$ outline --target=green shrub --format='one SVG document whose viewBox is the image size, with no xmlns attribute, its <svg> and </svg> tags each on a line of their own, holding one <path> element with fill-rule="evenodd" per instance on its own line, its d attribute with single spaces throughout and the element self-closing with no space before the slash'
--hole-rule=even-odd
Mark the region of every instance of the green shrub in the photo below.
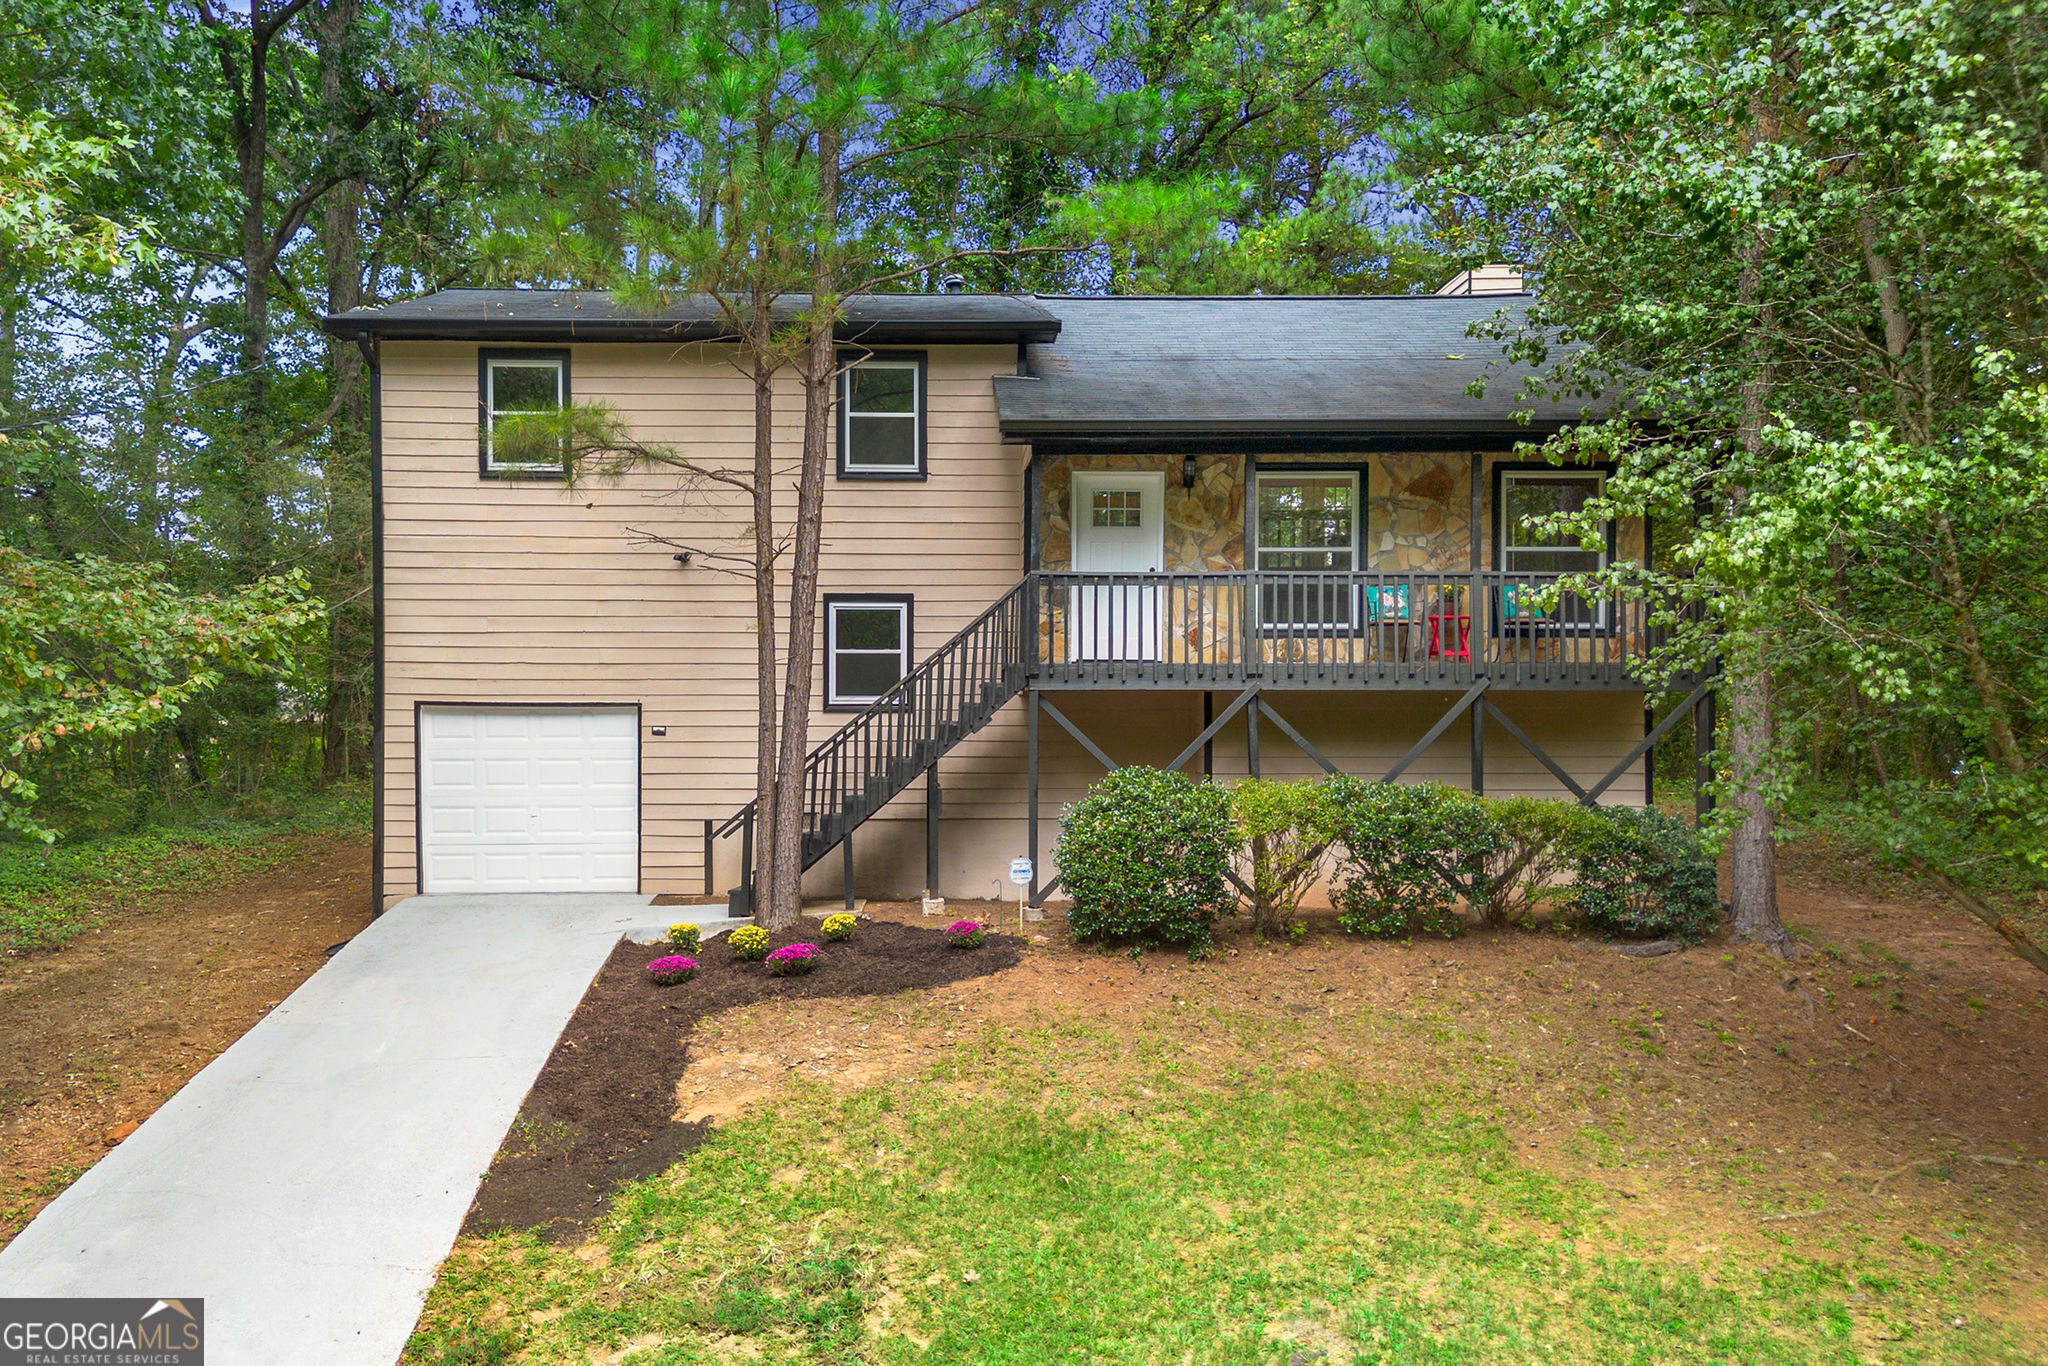
<svg viewBox="0 0 2048 1366">
<path fill-rule="evenodd" d="M 1527 923 L 1538 909 L 1547 906 L 1556 914 L 1568 913 L 1574 893 L 1562 877 L 1576 868 L 1583 843 L 1602 834 L 1605 827 L 1597 811 L 1567 800 L 1515 797 L 1488 801 L 1487 806 L 1502 834 L 1503 843 L 1486 870 L 1489 895 L 1485 903 L 1485 918 L 1490 924 Z"/>
<path fill-rule="evenodd" d="M 1315 879 L 1334 834 L 1333 808 L 1323 783 L 1246 779 L 1229 788 L 1231 814 L 1237 833 L 1236 857 L 1242 868 L 1241 879 L 1249 891 L 1254 931 L 1263 934 L 1279 934 L 1292 918 Z"/>
<path fill-rule="evenodd" d="M 1052 853 L 1074 903 L 1068 919 L 1075 937 L 1144 943 L 1207 944 L 1226 894 L 1228 862 L 1234 845 L 1228 794 L 1211 783 L 1195 783 L 1178 773 L 1133 766 L 1107 775 L 1083 800 L 1064 808 L 1061 834 Z"/>
<path fill-rule="evenodd" d="M 1439 784 L 1406 785 L 1337 777 L 1325 784 L 1342 853 L 1333 897 L 1341 925 L 1352 932 L 1390 937 L 1420 932 L 1453 935 L 1462 927 L 1455 904 L 1460 894 L 1481 905 L 1488 897 L 1488 868 L 1504 847 L 1506 840 L 1481 797 Z"/>
<path fill-rule="evenodd" d="M 1572 840 L 1574 912 L 1587 927 L 1618 936 L 1696 941 L 1713 933 L 1721 923 L 1716 868 L 1689 826 L 1655 809 L 1604 807 L 1587 813 L 1595 817 L 1593 825 Z"/>
</svg>

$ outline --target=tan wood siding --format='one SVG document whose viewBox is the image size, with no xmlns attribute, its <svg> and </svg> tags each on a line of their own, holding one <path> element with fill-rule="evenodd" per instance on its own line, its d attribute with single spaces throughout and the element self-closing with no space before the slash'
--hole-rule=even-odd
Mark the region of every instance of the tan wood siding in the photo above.
<svg viewBox="0 0 2048 1366">
<path fill-rule="evenodd" d="M 755 634 L 751 583 L 704 566 L 677 567 L 667 546 L 633 544 L 636 531 L 731 548 L 748 520 L 743 497 L 723 491 L 678 494 L 674 476 L 643 469 L 614 484 L 481 479 L 477 469 L 475 345 L 391 342 L 383 348 L 386 664 L 386 895 L 415 888 L 414 706 L 421 703 L 639 703 L 642 708 L 642 890 L 701 890 L 702 820 L 727 817 L 753 795 Z M 914 593 L 917 655 L 938 647 L 1021 577 L 1024 450 L 1000 442 L 990 377 L 1015 367 L 1012 347 L 931 347 L 928 398 L 929 479 L 919 482 L 828 481 L 823 591 Z M 642 438 L 736 467 L 751 461 L 751 385 L 719 347 L 642 344 L 573 347 L 574 397 L 611 404 Z M 1002 891 L 1003 863 L 1024 849 L 1025 726 L 1020 701 L 943 762 L 942 887 L 959 896 Z M 1288 694 L 1274 704 L 1348 772 L 1383 773 L 1452 700 L 1417 694 Z M 1640 698 L 1632 694 L 1515 695 L 1500 702 L 1583 783 L 1594 780 L 1641 735 Z M 1054 700 L 1124 763 L 1167 760 L 1200 728 L 1198 693 L 1063 694 Z M 916 785 L 855 836 L 859 880 L 868 893 L 914 893 L 923 885 L 923 792 Z M 1050 723 L 1043 728 L 1043 855 L 1051 849 L 1059 806 L 1080 796 L 1099 768 Z M 1555 795 L 1553 778 L 1495 726 L 1488 734 L 1488 791 Z M 788 378 L 777 387 L 780 517 L 791 518 L 802 395 Z M 1468 776 L 1467 730 L 1458 723 L 1409 772 L 1463 784 Z M 1313 773 L 1313 765 L 1269 726 L 1262 747 L 1266 773 Z M 1218 776 L 1243 773 L 1243 727 L 1234 724 L 1216 741 Z M 737 880 L 738 841 L 717 847 L 716 887 Z M 837 890 L 839 859 L 831 855 L 811 877 L 817 891 Z M 817 710 L 810 719 L 813 741 L 827 737 L 846 717 Z M 1640 800 L 1640 772 L 1610 793 L 1612 800 Z M 1444 457 L 1455 482 L 1464 457 Z M 1470 493 L 1454 482 L 1451 507 Z"/>
<path fill-rule="evenodd" d="M 700 889 L 702 820 L 727 816 L 753 795 L 755 634 L 751 583 L 697 564 L 678 568 L 666 546 L 632 544 L 635 530 L 731 548 L 748 523 L 744 497 L 721 491 L 677 495 L 675 477 L 653 470 L 569 490 L 557 482 L 481 479 L 476 462 L 476 347 L 452 343 L 388 343 L 383 351 L 387 704 L 384 846 L 387 896 L 408 893 L 416 886 L 413 713 L 416 702 L 639 702 L 643 708 L 643 889 Z M 1023 452 L 1000 442 L 989 377 L 1015 368 L 1013 347 L 931 347 L 927 390 L 929 479 L 914 484 L 828 480 L 823 590 L 913 592 L 919 654 L 945 641 L 1020 577 Z M 574 346 L 570 365 L 575 399 L 610 403 L 643 440 L 670 443 L 698 458 L 741 467 L 752 460 L 752 387 L 720 347 L 643 344 Z M 791 519 L 802 406 L 799 387 L 785 376 L 777 391 L 780 516 Z M 845 718 L 818 710 L 810 720 L 814 738 L 827 736 Z"/>
</svg>

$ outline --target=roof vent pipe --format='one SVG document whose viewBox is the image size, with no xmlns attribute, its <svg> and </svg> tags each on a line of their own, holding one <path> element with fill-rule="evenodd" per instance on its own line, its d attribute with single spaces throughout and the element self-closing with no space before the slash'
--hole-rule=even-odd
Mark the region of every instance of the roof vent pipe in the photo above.
<svg viewBox="0 0 2048 1366">
<path fill-rule="evenodd" d="M 966 292 L 967 281 L 964 276 L 957 274 L 947 274 L 940 279 L 940 292 L 946 294 L 957 294 Z"/>
</svg>

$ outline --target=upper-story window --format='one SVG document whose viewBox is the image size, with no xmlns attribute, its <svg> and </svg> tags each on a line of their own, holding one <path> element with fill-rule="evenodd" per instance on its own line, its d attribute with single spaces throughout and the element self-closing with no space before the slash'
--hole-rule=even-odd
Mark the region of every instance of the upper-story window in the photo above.
<svg viewBox="0 0 2048 1366">
<path fill-rule="evenodd" d="M 1605 473 L 1597 470 L 1503 469 L 1499 471 L 1496 547 L 1498 567 L 1508 575 L 1528 574 L 1537 585 L 1549 580 L 1535 576 L 1594 573 L 1608 566 L 1614 528 L 1609 521 L 1597 549 L 1587 549 L 1575 534 L 1529 526 L 1530 520 L 1581 512 L 1604 492 Z M 1596 628 L 1606 623 L 1605 601 L 1591 601 L 1575 593 L 1560 593 L 1554 605 L 1547 608 L 1529 586 L 1509 582 L 1502 587 L 1498 614 L 1504 624 Z"/>
<path fill-rule="evenodd" d="M 479 352 L 480 462 L 485 476 L 558 477 L 564 473 L 560 457 L 503 449 L 497 433 L 508 418 L 559 411 L 569 400 L 569 359 L 567 351 L 515 350 Z"/>
<path fill-rule="evenodd" d="M 1256 475 L 1255 566 L 1262 576 L 1261 587 L 1262 624 L 1271 630 L 1301 627 L 1349 627 L 1354 621 L 1352 584 L 1326 576 L 1353 573 L 1358 567 L 1360 536 L 1360 480 L 1356 470 L 1261 471 Z"/>
<path fill-rule="evenodd" d="M 906 353 L 877 353 L 850 363 L 841 375 L 839 413 L 839 477 L 855 479 L 922 479 L 926 474 L 925 360 L 922 355 Z"/>
</svg>

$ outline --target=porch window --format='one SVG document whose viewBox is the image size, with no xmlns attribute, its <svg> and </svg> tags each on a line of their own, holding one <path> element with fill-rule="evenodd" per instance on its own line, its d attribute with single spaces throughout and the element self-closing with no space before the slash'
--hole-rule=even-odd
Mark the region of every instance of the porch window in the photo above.
<svg viewBox="0 0 2048 1366">
<path fill-rule="evenodd" d="M 859 479 L 922 479 L 925 474 L 924 358 L 918 355 L 878 354 L 848 364 L 840 376 L 839 477 Z"/>
<path fill-rule="evenodd" d="M 508 418 L 557 412 L 569 401 L 567 352 L 520 349 L 479 352 L 479 426 L 481 430 L 480 471 L 485 477 L 561 477 L 564 473 L 561 458 L 524 454 L 516 459 L 498 449 L 497 428 Z"/>
<path fill-rule="evenodd" d="M 1555 628 L 1593 628 L 1605 623 L 1605 602 L 1589 602 L 1579 594 L 1563 593 L 1553 609 L 1537 606 L 1533 589 L 1555 575 L 1597 572 L 1607 566 L 1613 534 L 1609 523 L 1600 548 L 1587 550 L 1574 535 L 1529 526 L 1530 519 L 1580 512 L 1604 491 L 1604 472 L 1544 469 L 1500 471 L 1497 549 L 1499 566 L 1507 575 L 1532 575 L 1532 585 L 1504 584 L 1498 609 L 1500 621 L 1509 626 L 1539 624 Z"/>
<path fill-rule="evenodd" d="M 1278 575 L 1277 581 L 1260 583 L 1261 619 L 1266 629 L 1350 628 L 1356 619 L 1354 586 L 1348 581 L 1333 582 L 1322 576 L 1355 572 L 1359 555 L 1359 475 L 1354 471 L 1260 473 L 1256 476 L 1255 567 L 1261 575 Z"/>
<path fill-rule="evenodd" d="M 910 668 L 913 600 L 909 595 L 829 596 L 825 599 L 827 679 L 826 702 L 828 709 L 859 710 L 873 704 L 904 678 Z"/>
</svg>

